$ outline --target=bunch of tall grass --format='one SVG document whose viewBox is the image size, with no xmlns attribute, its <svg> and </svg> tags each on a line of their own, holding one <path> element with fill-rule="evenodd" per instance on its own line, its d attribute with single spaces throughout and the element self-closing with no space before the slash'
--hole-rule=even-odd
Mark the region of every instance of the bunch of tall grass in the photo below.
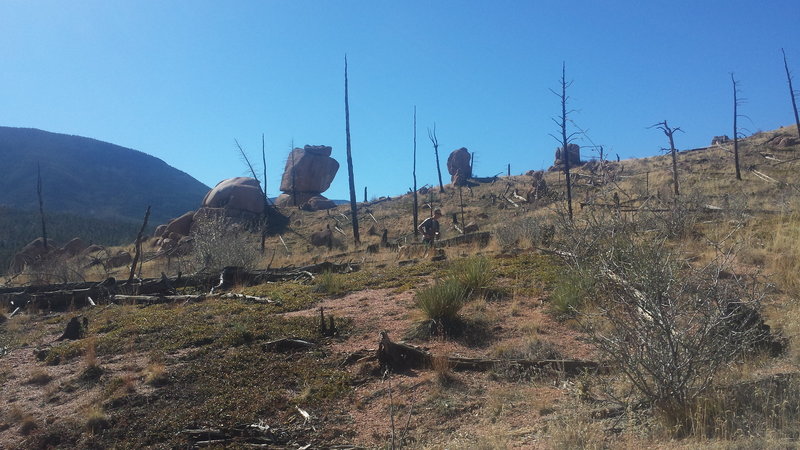
<svg viewBox="0 0 800 450">
<path fill-rule="evenodd" d="M 344 294 L 347 290 L 344 276 L 342 275 L 326 271 L 316 277 L 315 281 L 316 283 L 314 289 L 317 292 L 332 295 L 339 295 Z"/>
<path fill-rule="evenodd" d="M 484 293 L 491 287 L 492 282 L 496 276 L 493 266 L 490 260 L 483 256 L 474 256 L 457 261 L 450 267 L 450 274 L 462 287 L 468 291 L 468 295 Z"/>
<path fill-rule="evenodd" d="M 424 315 L 426 319 L 446 327 L 450 326 L 457 322 L 461 310 L 468 299 L 469 293 L 469 289 L 456 278 L 452 277 L 448 277 L 416 292 L 416 301 L 417 305 Z"/>
</svg>

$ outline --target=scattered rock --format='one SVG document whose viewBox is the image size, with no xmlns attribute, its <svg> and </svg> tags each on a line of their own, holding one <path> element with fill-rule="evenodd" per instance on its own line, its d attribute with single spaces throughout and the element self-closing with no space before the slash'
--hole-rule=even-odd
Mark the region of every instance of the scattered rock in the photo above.
<svg viewBox="0 0 800 450">
<path fill-rule="evenodd" d="M 79 238 L 77 237 L 71 240 L 65 244 L 63 248 L 63 252 L 70 257 L 76 256 L 86 249 L 89 245 Z"/>
<path fill-rule="evenodd" d="M 116 255 L 109 257 L 106 261 L 106 265 L 113 268 L 120 267 L 128 265 L 132 262 L 132 257 L 129 252 L 123 251 L 118 251 Z"/>
<path fill-rule="evenodd" d="M 330 250 L 333 246 L 333 233 L 328 224 L 325 230 L 316 232 L 311 234 L 310 240 L 311 244 L 318 247 L 323 246 L 327 246 Z"/>
<path fill-rule="evenodd" d="M 223 208 L 250 212 L 254 214 L 262 214 L 264 210 L 264 197 L 259 184 L 258 180 L 248 177 L 236 177 L 221 181 L 206 195 L 201 206 L 212 208 Z"/>
<path fill-rule="evenodd" d="M 88 318 L 81 316 L 78 316 L 71 318 L 67 325 L 63 334 L 56 341 L 69 340 L 76 340 L 84 337 L 88 328 Z"/>
<path fill-rule="evenodd" d="M 194 219 L 195 211 L 190 211 L 177 218 L 171 220 L 165 227 L 160 236 L 167 237 L 174 239 L 189 235 Z"/>
</svg>

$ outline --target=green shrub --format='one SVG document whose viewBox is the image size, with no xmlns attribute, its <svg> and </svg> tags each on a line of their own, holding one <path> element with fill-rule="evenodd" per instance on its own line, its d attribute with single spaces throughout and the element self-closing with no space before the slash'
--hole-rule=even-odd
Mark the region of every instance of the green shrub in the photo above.
<svg viewBox="0 0 800 450">
<path fill-rule="evenodd" d="M 489 288 L 496 275 L 492 263 L 488 258 L 481 256 L 475 256 L 460 260 L 453 265 L 450 270 L 452 277 L 468 291 L 468 296 L 477 293 L 486 292 Z"/>
<path fill-rule="evenodd" d="M 457 279 L 453 277 L 449 277 L 417 292 L 416 297 L 417 305 L 425 315 L 426 319 L 446 326 L 455 322 L 461 309 L 468 299 L 469 290 Z"/>
<path fill-rule="evenodd" d="M 317 276 L 315 280 L 316 284 L 314 288 L 314 292 L 332 295 L 339 295 L 343 294 L 347 291 L 344 276 L 342 275 L 330 272 L 324 272 Z"/>
<path fill-rule="evenodd" d="M 558 280 L 550 298 L 550 304 L 552 312 L 561 317 L 572 317 L 584 304 L 591 291 L 591 279 L 581 272 L 574 270 L 566 271 Z"/>
</svg>

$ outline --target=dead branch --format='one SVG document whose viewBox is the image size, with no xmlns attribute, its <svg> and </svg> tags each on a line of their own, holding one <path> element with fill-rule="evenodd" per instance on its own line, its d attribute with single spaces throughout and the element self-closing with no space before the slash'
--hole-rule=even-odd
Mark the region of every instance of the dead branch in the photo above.
<svg viewBox="0 0 800 450">
<path fill-rule="evenodd" d="M 587 371 L 597 372 L 603 369 L 598 362 L 581 360 L 552 360 L 494 359 L 455 357 L 447 357 L 448 364 L 453 370 L 476 371 L 483 371 L 490 370 L 499 365 L 514 365 L 524 368 L 546 370 L 560 372 L 569 375 L 577 375 Z M 378 361 L 382 366 L 397 372 L 412 369 L 430 369 L 433 361 L 433 354 L 419 347 L 400 342 L 392 342 L 384 330 L 380 335 L 378 349 L 376 353 Z"/>
</svg>

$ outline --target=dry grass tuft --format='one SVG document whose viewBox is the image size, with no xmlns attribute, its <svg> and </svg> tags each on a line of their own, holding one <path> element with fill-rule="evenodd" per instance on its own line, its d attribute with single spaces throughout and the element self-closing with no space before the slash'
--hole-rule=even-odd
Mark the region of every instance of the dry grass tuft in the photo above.
<svg viewBox="0 0 800 450">
<path fill-rule="evenodd" d="M 167 383 L 169 378 L 164 364 L 160 363 L 151 363 L 145 368 L 143 372 L 144 378 L 144 382 L 149 385 L 154 386 L 161 386 Z"/>
<path fill-rule="evenodd" d="M 47 372 L 42 369 L 35 369 L 31 374 L 27 381 L 28 384 L 32 384 L 36 385 L 43 386 L 49 383 L 53 379 Z"/>
<path fill-rule="evenodd" d="M 110 422 L 108 418 L 101 408 L 97 407 L 92 407 L 87 412 L 85 426 L 88 431 L 93 434 L 97 434 L 110 426 Z"/>
</svg>

